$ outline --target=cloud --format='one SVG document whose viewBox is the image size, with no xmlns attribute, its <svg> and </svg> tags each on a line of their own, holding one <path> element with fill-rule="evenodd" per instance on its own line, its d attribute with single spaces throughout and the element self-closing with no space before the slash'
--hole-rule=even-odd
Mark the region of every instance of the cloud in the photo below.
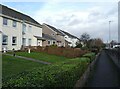
<svg viewBox="0 0 120 89">
<path fill-rule="evenodd" d="M 108 38 L 109 26 L 108 22 L 109 20 L 113 20 L 115 22 L 111 23 L 111 37 L 113 40 L 117 40 L 117 23 L 118 25 L 117 17 L 118 19 L 117 12 L 117 3 L 112 6 L 110 5 L 98 5 L 100 6 L 91 5 L 89 8 L 86 3 L 86 6 L 79 5 L 79 3 L 71 3 L 67 4 L 65 3 L 57 2 L 51 3 L 53 2 L 48 2 L 41 8 L 43 9 L 38 10 L 34 15 L 34 17 L 37 21 L 41 23 L 46 23 L 55 26 L 57 28 L 61 29 L 65 31 L 67 31 L 77 36 L 78 37 L 80 37 L 81 34 L 85 32 L 89 33 L 93 38 L 96 37 L 102 38 L 104 42 L 107 42 Z"/>
</svg>

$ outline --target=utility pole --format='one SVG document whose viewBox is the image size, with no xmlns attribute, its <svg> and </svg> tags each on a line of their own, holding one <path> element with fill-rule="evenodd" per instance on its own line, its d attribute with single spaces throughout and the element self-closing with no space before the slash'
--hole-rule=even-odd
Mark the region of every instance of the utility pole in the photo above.
<svg viewBox="0 0 120 89">
<path fill-rule="evenodd" d="M 110 45 L 111 39 L 111 32 L 110 29 L 111 31 L 110 26 L 111 22 L 112 22 L 114 21 L 109 21 L 109 48 L 111 48 L 111 43 Z"/>
</svg>

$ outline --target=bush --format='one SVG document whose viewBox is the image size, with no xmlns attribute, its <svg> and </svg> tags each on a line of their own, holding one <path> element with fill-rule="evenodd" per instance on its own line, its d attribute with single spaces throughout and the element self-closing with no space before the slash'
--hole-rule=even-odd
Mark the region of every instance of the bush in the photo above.
<svg viewBox="0 0 120 89">
<path fill-rule="evenodd" d="M 80 43 L 78 44 L 77 45 L 75 48 L 82 48 L 82 44 Z"/>
<path fill-rule="evenodd" d="M 33 70 L 21 73 L 18 75 L 11 77 L 10 80 L 6 81 L 3 81 L 3 87 L 39 87 L 43 88 L 54 87 L 58 87 L 73 88 L 75 84 L 80 77 L 84 72 L 87 69 L 89 61 L 88 63 L 88 60 L 90 59 L 86 58 L 75 58 L 77 59 L 72 59 L 68 60 L 65 62 L 59 63 L 52 65 L 50 65 L 43 67 L 40 68 L 40 67 L 36 69 L 33 69 Z"/>
<path fill-rule="evenodd" d="M 92 59 L 90 60 L 92 61 L 95 57 L 95 53 L 91 52 L 89 53 L 87 53 L 82 56 L 85 57 Z"/>
<path fill-rule="evenodd" d="M 57 48 L 57 45 L 55 44 L 48 46 L 52 48 Z"/>
<path fill-rule="evenodd" d="M 49 54 L 60 56 L 62 56 L 70 58 L 74 58 L 79 57 L 88 52 L 86 51 L 88 50 L 82 50 L 79 48 L 65 48 L 53 46 L 49 47 L 45 47 L 41 48 L 42 47 L 37 47 L 37 49 L 31 49 L 32 51 L 37 52 L 43 52 Z"/>
</svg>

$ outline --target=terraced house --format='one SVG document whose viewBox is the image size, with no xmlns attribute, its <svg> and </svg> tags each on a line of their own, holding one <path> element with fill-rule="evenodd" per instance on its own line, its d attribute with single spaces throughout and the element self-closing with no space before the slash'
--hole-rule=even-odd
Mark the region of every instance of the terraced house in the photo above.
<svg viewBox="0 0 120 89">
<path fill-rule="evenodd" d="M 65 31 L 61 30 L 60 31 L 64 34 L 64 38 L 65 40 L 68 44 L 68 46 L 73 47 L 77 46 L 76 45 L 76 43 L 80 42 L 80 39 L 73 35 Z"/>
<path fill-rule="evenodd" d="M 4 50 L 2 49 L 8 50 L 12 50 L 14 48 L 16 50 L 18 50 L 25 46 L 42 46 L 42 40 L 45 40 L 42 37 L 42 28 L 41 24 L 40 24 L 32 18 L 29 16 L 12 9 L 9 8 L 5 6 L 0 4 L 0 9 L 1 7 L 0 12 L 0 51 Z"/>
<path fill-rule="evenodd" d="M 43 23 L 42 27 L 43 31 L 43 34 L 47 34 L 48 36 L 52 38 L 52 39 L 47 40 L 43 41 L 43 44 L 44 46 L 56 44 L 58 47 L 64 46 L 63 47 L 67 46 L 65 44 L 64 34 L 58 29 L 50 25 Z M 52 40 L 53 39 L 55 40 Z"/>
</svg>

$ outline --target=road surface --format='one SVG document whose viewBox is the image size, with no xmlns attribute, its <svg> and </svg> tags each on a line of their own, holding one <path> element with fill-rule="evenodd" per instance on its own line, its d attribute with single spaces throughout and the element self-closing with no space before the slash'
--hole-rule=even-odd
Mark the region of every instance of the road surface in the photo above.
<svg viewBox="0 0 120 89">
<path fill-rule="evenodd" d="M 105 51 L 106 50 L 102 51 L 100 56 L 97 62 L 94 70 L 92 74 L 88 80 L 87 85 L 86 83 L 86 87 L 120 87 L 119 83 L 120 85 L 119 77 L 120 77 L 118 69 L 116 66 L 108 56 Z"/>
</svg>

